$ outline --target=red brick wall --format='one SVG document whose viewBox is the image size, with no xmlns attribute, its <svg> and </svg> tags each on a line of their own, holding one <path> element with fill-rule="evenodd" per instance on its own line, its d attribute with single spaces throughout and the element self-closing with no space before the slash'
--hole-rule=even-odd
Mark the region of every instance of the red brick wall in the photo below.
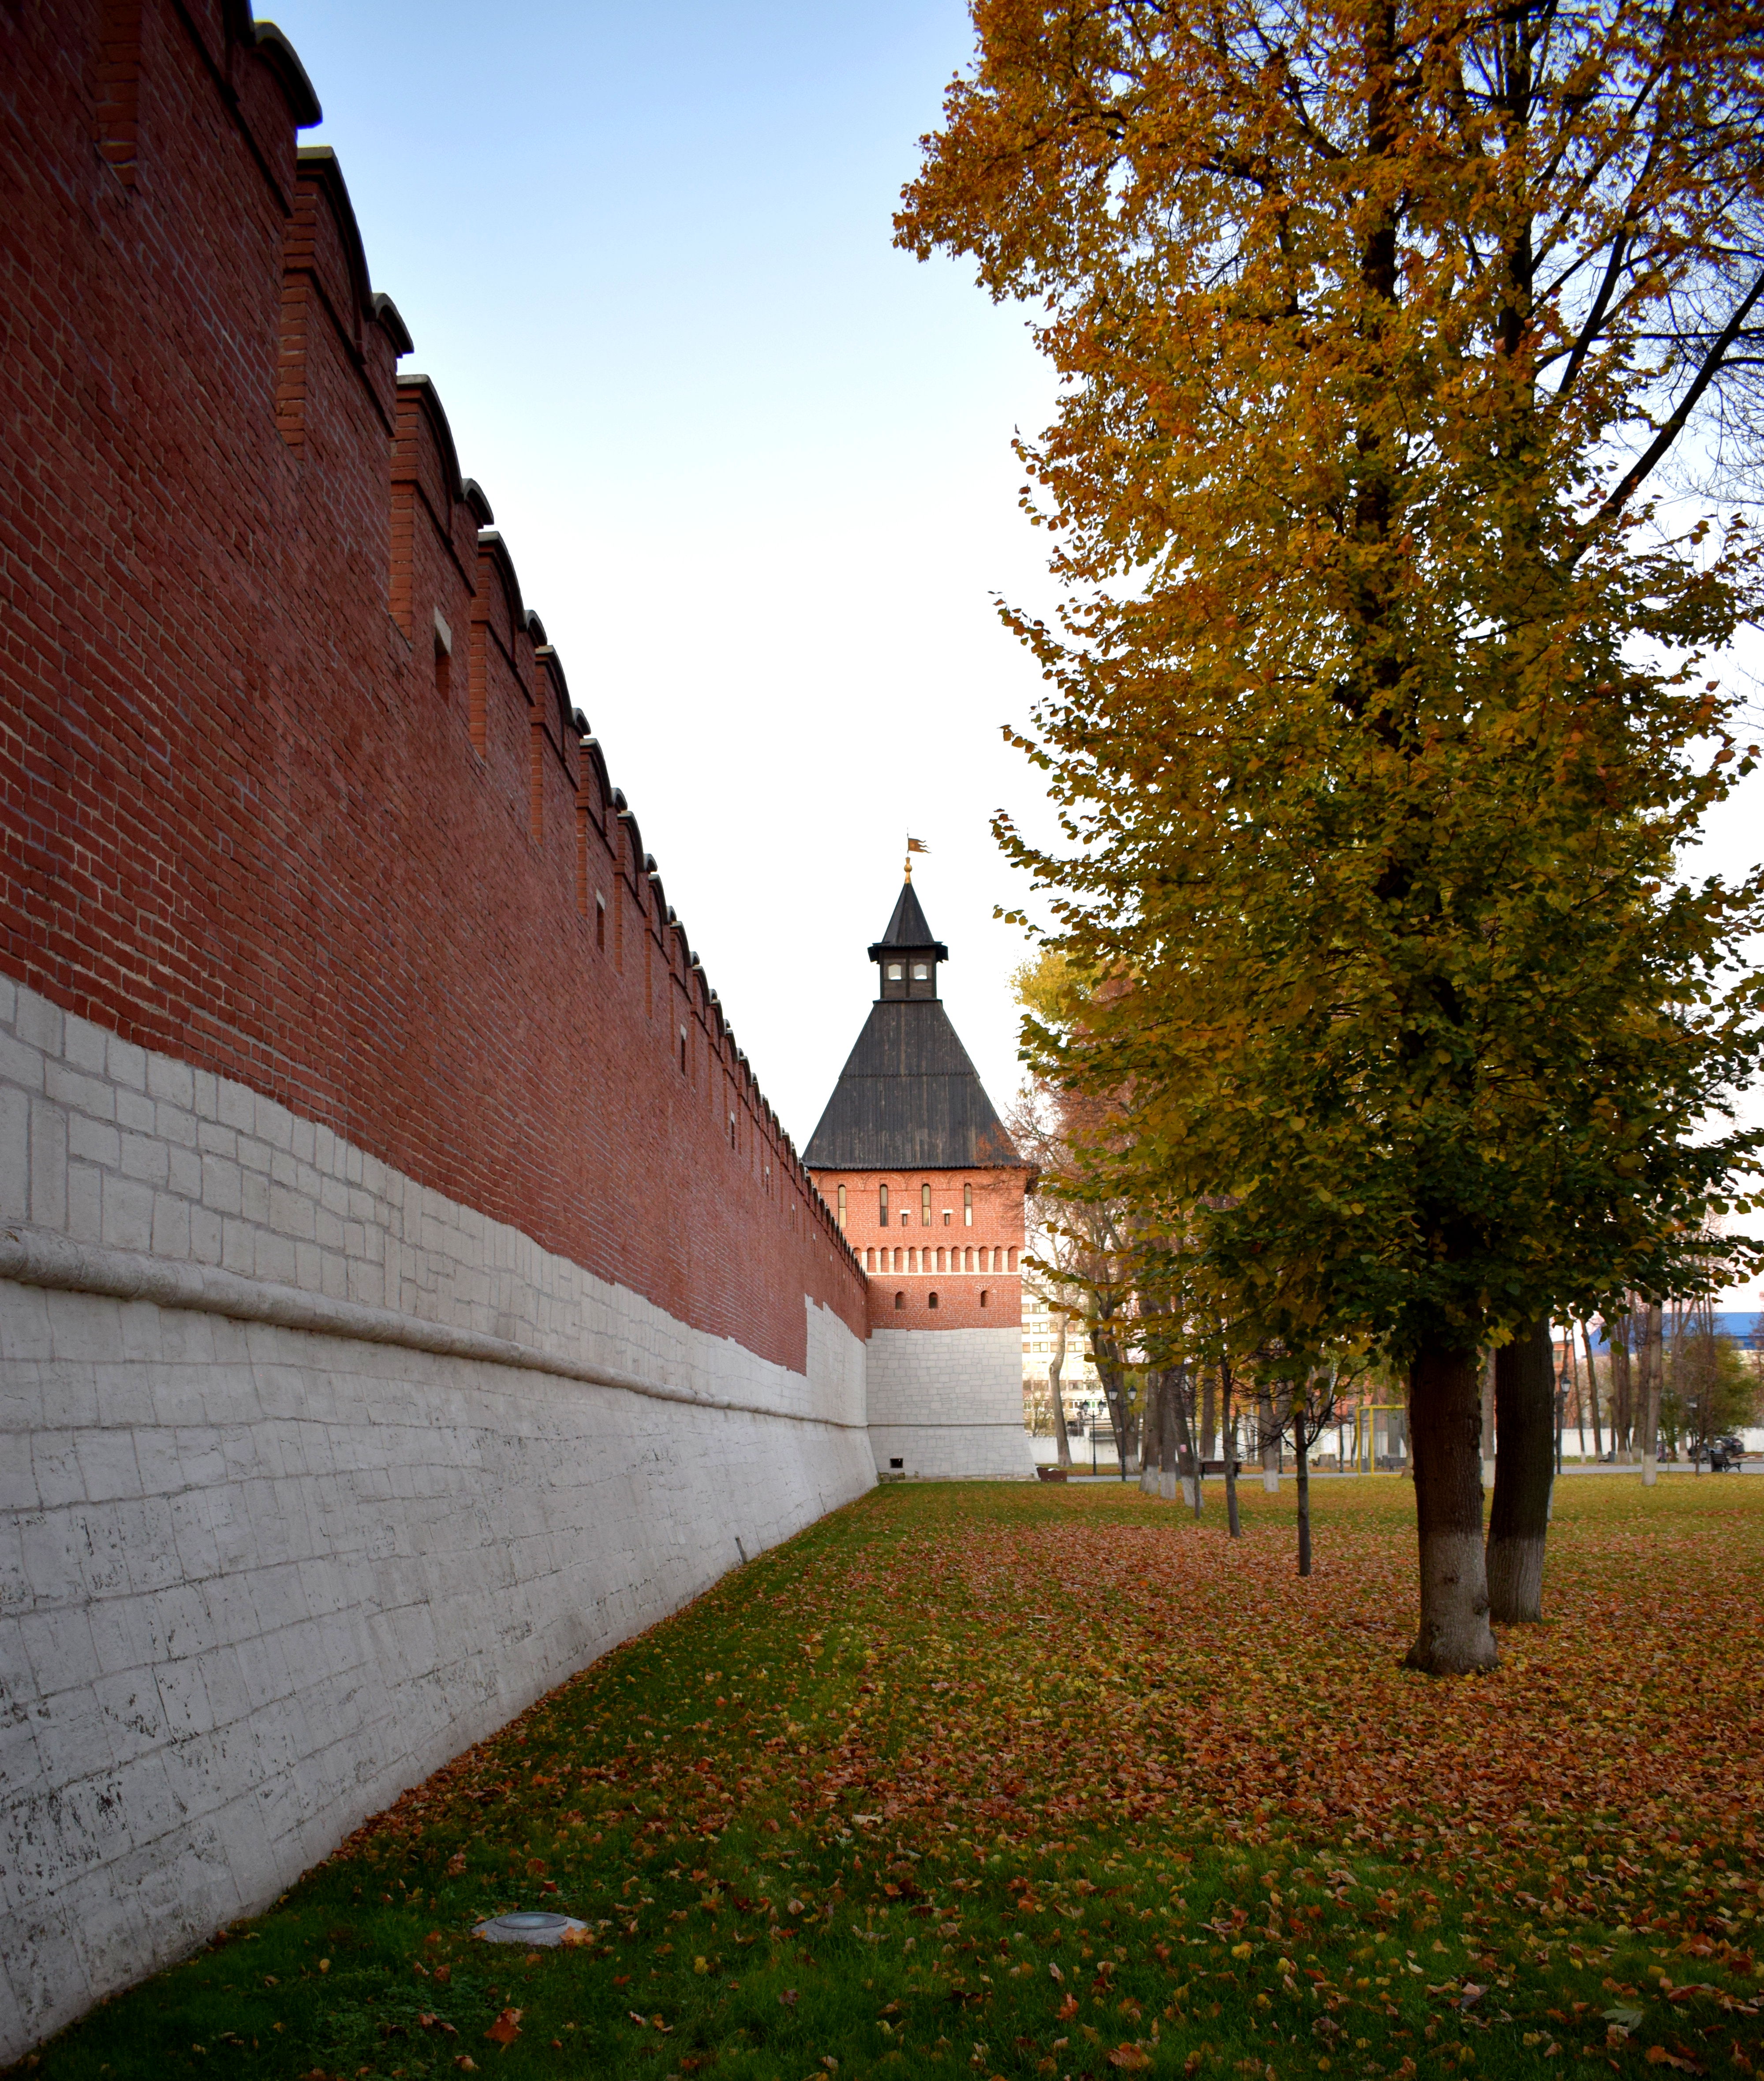
<svg viewBox="0 0 1764 2081">
<path fill-rule="evenodd" d="M 0 616 L 1 969 L 129 1039 L 242 1080 L 697 1326 L 800 1367 L 806 1291 L 863 1333 L 864 1284 L 728 1034 L 595 746 L 579 744 L 563 675 L 477 489 L 464 484 L 434 389 L 396 375 L 402 326 L 374 299 L 346 192 L 329 153 L 296 153 L 300 74 L 234 0 L 26 0 L 0 12 L 6 207 L 0 214 Z"/>
<path fill-rule="evenodd" d="M 872 1328 L 927 1330 L 1021 1326 L 1019 1255 L 1024 1243 L 1024 1200 L 1030 1170 L 1026 1167 L 951 1171 L 884 1172 L 815 1171 L 813 1175 L 826 1204 L 837 1213 L 840 1187 L 846 1188 L 846 1234 L 868 1278 L 868 1321 Z M 880 1225 L 880 1187 L 888 1187 L 889 1226 Z M 930 1224 L 923 1221 L 923 1188 L 930 1186 Z M 972 1191 L 972 1220 L 968 1224 L 964 1188 Z"/>
</svg>

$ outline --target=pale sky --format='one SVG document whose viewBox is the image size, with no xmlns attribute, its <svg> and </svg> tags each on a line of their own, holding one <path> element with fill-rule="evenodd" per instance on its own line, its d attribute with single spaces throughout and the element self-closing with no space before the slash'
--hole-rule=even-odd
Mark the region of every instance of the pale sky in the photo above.
<svg viewBox="0 0 1764 2081">
<path fill-rule="evenodd" d="M 1011 435 L 1050 416 L 1052 386 L 1016 314 L 997 310 L 955 266 L 919 263 L 891 248 L 890 215 L 970 36 L 958 0 L 725 4 L 397 7 L 356 0 L 262 0 L 296 48 L 326 115 L 305 140 L 334 148 L 351 191 L 375 287 L 393 296 L 416 343 L 401 368 L 430 374 L 449 414 L 463 471 L 481 483 L 536 607 L 761 1083 L 800 1147 L 807 1141 L 876 993 L 864 948 L 881 934 L 897 894 L 907 830 L 931 847 L 914 872 L 930 923 L 951 950 L 943 979 L 951 1015 L 1001 1109 L 1019 1083 L 1008 976 L 1026 948 L 991 912 L 1020 895 L 988 832 L 997 805 L 1044 818 L 1044 793 L 999 727 L 1024 717 L 1039 677 L 994 617 L 992 595 L 1045 598 L 1041 536 L 1019 517 Z"/>
<path fill-rule="evenodd" d="M 776 0 L 521 6 L 500 14 L 444 0 L 418 11 L 377 0 L 262 0 L 296 47 L 326 114 L 307 140 L 333 145 L 349 184 L 375 287 L 393 296 L 449 414 L 463 471 L 481 483 L 536 607 L 762 1085 L 800 1147 L 806 1142 L 875 994 L 864 950 L 888 919 L 909 829 L 933 848 L 914 870 L 929 919 L 952 953 L 943 981 L 951 1015 L 1001 1109 L 1020 1081 L 1008 977 L 1027 949 L 992 910 L 1024 897 L 988 832 L 998 806 L 1048 833 L 1043 790 L 999 729 L 1026 721 L 1038 675 L 994 616 L 993 595 L 1048 606 L 1042 535 L 1018 514 L 1012 429 L 1034 434 L 1051 416 L 1053 387 L 1017 313 L 993 308 L 964 268 L 894 252 L 889 218 L 972 36 L 961 0 Z M 1714 826 L 1711 862 L 1741 870 L 1758 856 L 1764 790 L 1756 780 Z M 1758 1305 L 1753 1281 L 1729 1305 Z"/>
</svg>

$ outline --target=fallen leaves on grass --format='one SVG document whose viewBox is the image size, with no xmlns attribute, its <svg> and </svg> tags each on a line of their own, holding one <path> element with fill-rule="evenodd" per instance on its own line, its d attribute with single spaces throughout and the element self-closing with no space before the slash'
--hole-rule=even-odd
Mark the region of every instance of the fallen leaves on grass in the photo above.
<svg viewBox="0 0 1764 2081">
<path fill-rule="evenodd" d="M 377 1818 L 309 1883 L 469 1923 L 557 1887 L 588 1929 L 522 1978 L 530 2040 L 542 2043 L 567 1988 L 656 1999 L 684 2044 L 717 2042 L 719 2070 L 750 2081 L 740 2028 L 790 2059 L 874 2058 L 880 2037 L 916 2073 L 951 2007 L 988 2040 L 1052 2049 L 1058 2026 L 1121 2071 L 1146 2045 L 1105 2044 L 1094 2024 L 1163 2029 L 1161 2061 L 1188 2075 L 1265 2070 L 1273 2031 L 1321 2072 L 1437 2073 L 1531 2026 L 1531 2061 L 1573 2055 L 1612 2021 L 1614 2054 L 1669 2067 L 1693 2055 L 1641 2020 L 1705 2031 L 1718 2011 L 1751 2016 L 1758 1911 L 1757 1814 L 1764 1780 L 1764 1484 L 1633 1486 L 1612 1478 L 1561 1484 L 1546 1578 L 1547 1625 L 1506 1636 L 1502 1669 L 1479 1683 L 1428 1683 L 1398 1667 L 1413 1626 L 1413 1494 L 1392 1481 L 1318 1494 L 1318 1573 L 1303 1583 L 1291 1573 L 1291 1499 L 1248 1496 L 1243 1540 L 1126 1491 L 892 1490 L 824 1522 L 573 1680 Z M 868 2006 L 828 2052 L 822 1991 L 858 1981 L 901 2002 L 899 2032 L 877 2033 Z M 468 2032 L 510 1990 L 481 1986 L 477 1961 L 454 1982 Z M 311 1971 L 311 1950 L 274 1954 L 286 1980 Z M 752 1944 L 741 1990 L 720 1968 Z"/>
<path fill-rule="evenodd" d="M 485 2038 L 504 2046 L 512 2043 L 519 2035 L 519 2022 L 523 2012 L 519 2008 L 504 2008 L 485 2033 Z"/>
</svg>

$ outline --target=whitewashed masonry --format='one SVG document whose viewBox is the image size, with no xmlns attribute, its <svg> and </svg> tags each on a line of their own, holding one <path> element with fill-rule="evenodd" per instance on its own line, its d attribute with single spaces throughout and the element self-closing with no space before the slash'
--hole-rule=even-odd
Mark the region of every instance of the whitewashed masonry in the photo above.
<svg viewBox="0 0 1764 2081">
<path fill-rule="evenodd" d="M 864 1347 L 834 1314 L 808 1301 L 808 1364 L 800 1374 L 702 1332 L 411 1179 L 247 1088 L 138 1049 L 0 981 L 0 2058 L 15 2056 L 96 1999 L 269 1900 L 367 1816 L 608 1647 L 687 1601 L 722 1573 L 871 1486 Z"/>
</svg>

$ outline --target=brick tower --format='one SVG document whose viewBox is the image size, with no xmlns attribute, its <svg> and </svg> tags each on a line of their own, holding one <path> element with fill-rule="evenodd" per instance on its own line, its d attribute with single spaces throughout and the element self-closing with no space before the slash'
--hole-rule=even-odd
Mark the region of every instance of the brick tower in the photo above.
<svg viewBox="0 0 1764 2081">
<path fill-rule="evenodd" d="M 1018 1154 L 939 998 L 938 971 L 949 950 L 932 935 L 913 886 L 909 859 L 905 882 L 883 937 L 867 951 L 879 970 L 879 995 L 805 1152 L 804 1162 L 863 1264 L 868 1280 L 868 1424 L 879 1471 L 935 1478 L 1029 1478 L 1034 1464 L 1023 1419 L 1019 1256 L 1024 1241 L 1024 1198 L 1031 1170 Z"/>
</svg>

